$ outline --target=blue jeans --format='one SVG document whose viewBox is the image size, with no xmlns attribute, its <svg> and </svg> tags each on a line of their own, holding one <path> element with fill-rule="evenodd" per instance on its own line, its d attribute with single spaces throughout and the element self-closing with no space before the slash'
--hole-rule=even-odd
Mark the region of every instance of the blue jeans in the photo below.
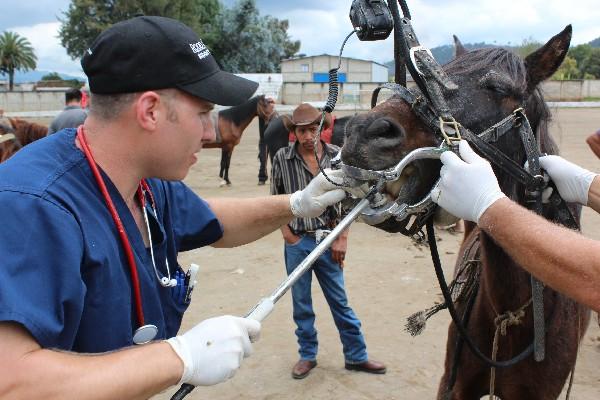
<svg viewBox="0 0 600 400">
<path fill-rule="evenodd" d="M 318 280 L 330 309 L 342 343 L 346 363 L 355 364 L 362 363 L 368 359 L 364 338 L 360 330 L 361 324 L 353 311 L 349 306 L 345 290 L 343 272 L 339 264 L 333 261 L 330 250 L 326 250 L 312 266 L 312 271 L 308 271 L 292 286 L 293 310 L 293 317 L 297 327 L 295 332 L 298 339 L 300 359 L 314 361 L 317 355 L 318 348 L 317 331 L 314 326 L 315 315 L 313 310 L 311 292 L 312 272 Z M 285 253 L 286 269 L 288 276 L 317 245 L 313 236 L 302 236 L 299 242 L 292 245 L 285 243 Z"/>
</svg>

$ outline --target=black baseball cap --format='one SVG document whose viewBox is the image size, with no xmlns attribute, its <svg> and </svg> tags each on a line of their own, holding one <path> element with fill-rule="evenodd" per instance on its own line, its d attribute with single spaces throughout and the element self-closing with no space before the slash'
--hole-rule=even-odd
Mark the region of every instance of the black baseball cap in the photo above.
<svg viewBox="0 0 600 400">
<path fill-rule="evenodd" d="M 170 88 L 176 88 L 196 97 L 221 105 L 239 105 L 252 96 L 259 84 L 221 70 L 210 51 L 194 31 L 179 21 L 169 18 L 154 16 L 141 16 L 117 23 L 101 33 L 86 52 L 81 61 L 84 73 L 88 76 L 90 91 L 97 94 L 118 94 Z"/>
</svg>

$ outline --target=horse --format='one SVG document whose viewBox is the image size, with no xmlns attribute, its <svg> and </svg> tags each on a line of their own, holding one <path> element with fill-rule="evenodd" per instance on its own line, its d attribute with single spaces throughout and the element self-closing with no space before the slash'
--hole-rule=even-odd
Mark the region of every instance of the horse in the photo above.
<svg viewBox="0 0 600 400">
<path fill-rule="evenodd" d="M 16 137 L 14 129 L 13 129 L 7 125 L 0 124 L 0 163 L 4 162 L 22 148 L 20 141 Z"/>
<path fill-rule="evenodd" d="M 289 131 L 284 127 L 282 116 L 278 116 L 271 120 L 264 133 L 264 141 L 268 149 L 269 158 L 272 160 L 277 152 L 280 148 L 288 146 L 289 142 Z M 344 132 L 346 125 L 353 116 L 344 116 L 346 117 L 334 118 L 333 121 L 331 143 L 337 146 L 342 147 L 344 140 Z"/>
<path fill-rule="evenodd" d="M 542 152 L 556 154 L 558 149 L 548 132 L 549 110 L 537 85 L 553 74 L 562 62 L 569 48 L 572 30 L 570 25 L 524 59 L 504 48 L 490 48 L 468 51 L 462 48 L 454 59 L 442 68 L 459 89 L 449 88 L 442 92 L 452 115 L 462 126 L 478 134 L 523 107 Z M 544 291 L 544 316 L 546 328 L 546 353 L 544 361 L 538 362 L 530 356 L 508 368 L 497 368 L 493 371 L 460 342 L 456 326 L 452 323 L 448 329 L 444 372 L 439 385 L 437 399 L 442 400 L 477 399 L 490 393 L 504 400 L 548 400 L 557 398 L 575 364 L 579 344 L 589 323 L 590 313 L 587 308 L 546 287 Z M 532 307 L 527 305 L 531 295 L 530 275 L 518 265 L 484 232 L 472 223 L 466 223 L 464 236 L 455 267 L 455 277 L 464 260 L 475 259 L 477 267 L 471 277 L 477 289 L 469 301 L 459 298 L 452 301 L 459 315 L 470 309 L 466 330 L 481 352 L 491 358 L 495 351 L 497 360 L 508 360 L 532 343 L 534 335 Z M 379 170 L 393 167 L 409 152 L 421 147 L 438 146 L 441 141 L 427 124 L 419 118 L 409 103 L 400 96 L 394 95 L 366 113 L 354 117 L 348 124 L 341 160 L 345 164 L 364 169 Z M 403 187 L 388 184 L 388 194 L 395 199 L 400 189 L 408 204 L 414 204 L 429 192 L 439 177 L 440 160 L 426 159 L 413 162 Z M 517 131 L 514 127 L 493 144 L 520 166 L 526 161 L 526 154 Z M 502 170 L 493 166 L 502 191 L 511 199 L 523 205 L 525 201 L 524 186 Z M 525 312 L 519 326 L 508 328 L 508 336 L 500 336 L 494 346 L 496 330 L 495 319 L 502 313 L 518 310 Z M 391 218 L 374 226 L 389 232 L 397 232 L 404 228 L 406 222 Z M 550 219 L 555 217 L 550 207 L 544 206 L 543 216 Z M 478 242 L 478 251 L 473 251 L 474 242 Z"/>
<path fill-rule="evenodd" d="M 4 124 L 0 124 L 0 147 L 0 163 L 6 160 L 24 146 L 47 135 L 48 127 L 32 122 L 17 118 L 8 118 L 11 125 L 11 128 Z"/>
<path fill-rule="evenodd" d="M 274 103 L 264 95 L 258 95 L 241 104 L 219 111 L 215 119 L 216 142 L 204 144 L 203 148 L 222 148 L 219 176 L 224 179 L 222 184 L 231 185 L 228 174 L 233 150 L 236 145 L 240 143 L 241 137 L 244 131 L 256 116 L 265 121 L 269 120 L 274 111 Z"/>
</svg>

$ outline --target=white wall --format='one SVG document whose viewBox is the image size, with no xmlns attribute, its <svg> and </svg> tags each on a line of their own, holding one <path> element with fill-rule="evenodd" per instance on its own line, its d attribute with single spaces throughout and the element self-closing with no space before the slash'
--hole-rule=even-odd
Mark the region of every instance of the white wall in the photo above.
<svg viewBox="0 0 600 400">
<path fill-rule="evenodd" d="M 270 74 L 266 73 L 259 74 L 235 74 L 245 78 L 259 83 L 259 86 L 257 90 L 256 94 L 263 94 L 276 100 L 276 102 L 280 102 L 282 83 L 283 85 L 283 77 L 281 73 L 274 73 Z"/>
</svg>

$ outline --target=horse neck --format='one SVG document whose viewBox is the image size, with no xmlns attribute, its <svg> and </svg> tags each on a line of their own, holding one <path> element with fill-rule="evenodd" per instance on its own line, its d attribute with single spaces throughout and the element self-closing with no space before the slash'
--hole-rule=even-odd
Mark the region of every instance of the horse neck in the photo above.
<svg viewBox="0 0 600 400">
<path fill-rule="evenodd" d="M 229 121 L 236 126 L 241 134 L 245 129 L 258 114 L 257 106 L 259 98 L 258 97 L 254 97 L 242 104 L 219 112 L 219 117 L 223 118 Z"/>
<path fill-rule="evenodd" d="M 501 248 L 486 234 L 481 231 L 481 263 L 482 267 L 480 283 L 481 287 L 481 293 L 486 297 L 486 301 L 490 303 L 496 312 L 500 314 L 506 311 L 513 311 L 519 308 L 531 297 L 530 276 L 527 272 L 514 262 L 508 254 Z"/>
<path fill-rule="evenodd" d="M 481 283 L 485 292 L 494 306 L 497 312 L 501 313 L 508 310 L 514 310 L 524 304 L 531 296 L 530 275 L 486 234 L 481 232 L 482 238 L 481 242 L 482 250 L 481 257 L 483 266 Z M 543 112 L 544 118 L 532 118 L 530 122 L 533 131 L 540 144 L 542 152 L 550 154 L 556 153 L 557 149 L 547 130 L 547 123 L 549 115 Z M 509 198 L 525 207 L 524 190 L 523 185 L 519 184 L 510 176 L 498 170 L 497 174 L 501 189 Z M 548 219 L 552 211 L 545 209 L 542 216 Z M 513 141 L 511 146 L 517 145 L 522 146 L 518 137 Z M 528 111 L 528 115 L 535 115 L 536 113 Z M 554 300 L 548 298 L 545 302 L 553 302 Z M 516 153 L 520 158 L 524 152 Z M 550 293 L 548 288 L 545 293 Z"/>
</svg>

